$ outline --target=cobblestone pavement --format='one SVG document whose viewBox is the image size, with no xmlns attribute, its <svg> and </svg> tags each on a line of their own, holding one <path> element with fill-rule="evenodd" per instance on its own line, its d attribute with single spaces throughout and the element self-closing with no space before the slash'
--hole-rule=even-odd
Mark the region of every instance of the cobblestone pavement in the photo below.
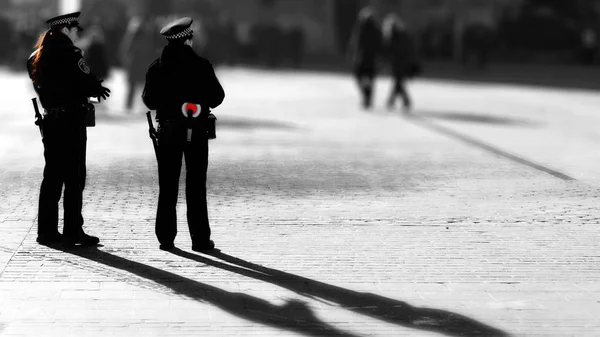
<svg viewBox="0 0 600 337">
<path fill-rule="evenodd" d="M 84 210 L 87 231 L 102 238 L 101 248 L 64 251 L 36 245 L 35 231 L 38 191 L 43 167 L 42 148 L 37 129 L 33 126 L 27 79 L 20 74 L 2 74 L 0 84 L 15 91 L 1 109 L 0 134 L 0 336 L 249 336 L 327 336 L 600 336 L 600 277 L 599 232 L 597 151 L 600 97 L 595 93 L 417 80 L 411 87 L 418 105 L 412 118 L 379 106 L 369 112 L 359 111 L 353 83 L 346 76 L 309 73 L 264 72 L 229 68 L 220 73 L 227 94 L 226 103 L 215 111 L 218 117 L 218 140 L 212 141 L 209 174 L 209 210 L 218 251 L 210 255 L 191 252 L 181 186 L 177 251 L 160 251 L 153 232 L 157 187 L 156 165 L 143 114 L 117 113 L 123 100 L 123 81 L 119 72 L 109 81 L 114 94 L 107 109 L 98 112 L 98 125 L 88 132 L 88 174 Z M 384 101 L 388 80 L 380 80 L 378 101 Z"/>
</svg>

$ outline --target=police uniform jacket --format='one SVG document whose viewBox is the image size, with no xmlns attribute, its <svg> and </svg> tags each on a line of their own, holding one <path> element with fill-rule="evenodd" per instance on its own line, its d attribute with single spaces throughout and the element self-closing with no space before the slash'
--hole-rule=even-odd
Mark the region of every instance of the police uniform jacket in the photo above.
<svg viewBox="0 0 600 337">
<path fill-rule="evenodd" d="M 68 37 L 59 32 L 53 32 L 51 36 L 46 37 L 38 67 L 37 81 L 35 82 L 34 87 L 40 98 L 40 102 L 45 109 L 50 109 L 65 106 L 87 103 L 88 97 L 95 97 L 100 95 L 103 89 L 99 80 L 91 72 L 89 67 L 83 58 L 81 50 L 75 46 Z M 39 51 L 39 49 L 28 58 L 28 69 L 30 77 L 33 77 L 31 64 Z"/>
<path fill-rule="evenodd" d="M 157 120 L 185 119 L 180 109 L 184 103 L 193 103 L 202 105 L 202 114 L 206 116 L 210 109 L 219 106 L 224 99 L 224 91 L 216 76 L 213 68 L 210 62 L 196 54 L 190 46 L 180 43 L 171 43 L 164 47 L 160 57 L 151 64 L 146 75 L 146 83 L 143 94 L 143 101 L 148 108 L 157 111 Z"/>
</svg>

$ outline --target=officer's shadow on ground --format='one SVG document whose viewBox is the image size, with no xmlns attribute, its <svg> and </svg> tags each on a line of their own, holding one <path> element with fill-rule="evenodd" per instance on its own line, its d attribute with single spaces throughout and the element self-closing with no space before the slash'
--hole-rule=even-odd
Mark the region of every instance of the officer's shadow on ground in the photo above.
<svg viewBox="0 0 600 337">
<path fill-rule="evenodd" d="M 459 314 L 437 309 L 413 307 L 405 302 L 370 293 L 357 292 L 255 264 L 223 253 L 218 250 L 212 251 L 210 255 L 225 262 L 216 261 L 207 257 L 194 254 L 175 248 L 172 253 L 181 257 L 276 285 L 313 299 L 329 301 L 348 310 L 390 323 L 409 328 L 435 332 L 450 336 L 510 336 L 505 332 Z M 349 332 L 341 330 L 319 319 L 305 302 L 298 300 L 291 300 L 280 306 L 250 295 L 230 292 L 166 271 L 121 257 L 94 248 L 65 250 L 65 252 L 136 275 L 171 289 L 179 294 L 198 301 L 207 302 L 225 311 L 250 321 L 311 336 L 333 335 L 358 336 Z"/>
<path fill-rule="evenodd" d="M 371 293 L 358 292 L 255 264 L 226 254 L 217 250 L 206 254 L 226 262 L 220 262 L 206 257 L 175 249 L 171 253 L 185 258 L 276 285 L 313 299 L 329 301 L 347 310 L 390 323 L 413 329 L 430 331 L 452 336 L 509 336 L 505 332 L 456 313 L 437 309 L 413 307 L 407 303 Z"/>
<path fill-rule="evenodd" d="M 114 255 L 96 248 L 82 249 L 62 249 L 55 247 L 65 252 L 117 269 L 133 274 L 168 288 L 181 295 L 199 301 L 209 303 L 225 311 L 244 319 L 276 328 L 283 329 L 310 336 L 321 336 L 325 335 L 342 336 L 360 336 L 339 329 L 317 318 L 305 302 L 297 300 L 289 300 L 285 305 L 275 305 L 267 301 L 247 294 L 231 292 L 166 271 Z"/>
</svg>

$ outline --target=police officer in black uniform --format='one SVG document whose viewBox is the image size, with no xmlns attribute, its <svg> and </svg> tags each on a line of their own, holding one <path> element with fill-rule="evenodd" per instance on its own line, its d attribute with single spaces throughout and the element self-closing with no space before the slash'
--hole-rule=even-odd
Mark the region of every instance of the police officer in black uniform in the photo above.
<svg viewBox="0 0 600 337">
<path fill-rule="evenodd" d="M 80 11 L 55 17 L 46 21 L 50 28 L 41 35 L 36 45 L 37 49 L 28 59 L 27 70 L 44 111 L 42 122 L 45 165 L 39 199 L 38 224 L 38 233 L 37 242 L 46 245 L 62 242 L 67 247 L 78 245 L 86 246 L 97 245 L 100 240 L 96 237 L 88 235 L 83 231 L 82 197 L 86 176 L 86 116 L 93 108 L 88 98 L 106 99 L 110 94 L 110 90 L 102 86 L 100 81 L 91 73 L 89 67 L 83 58 L 81 50 L 74 46 L 81 28 L 78 21 Z M 58 205 L 64 186 L 64 225 L 62 235 L 58 230 Z"/>
<path fill-rule="evenodd" d="M 159 58 L 151 64 L 146 75 L 146 80 L 142 98 L 148 108 L 155 111 L 158 124 L 158 147 L 157 151 L 159 178 L 159 196 L 155 231 L 162 250 L 170 250 L 174 248 L 174 242 L 177 232 L 177 221 L 176 208 L 180 175 L 182 164 L 182 156 L 185 156 L 186 168 L 186 187 L 187 219 L 194 252 L 214 249 L 208 217 L 206 183 L 208 163 L 208 145 L 207 126 L 210 109 L 219 106 L 224 99 L 224 92 L 209 61 L 197 55 L 192 48 L 193 31 L 191 30 L 192 18 L 186 17 L 174 21 L 165 26 L 160 32 L 168 41 Z"/>
</svg>

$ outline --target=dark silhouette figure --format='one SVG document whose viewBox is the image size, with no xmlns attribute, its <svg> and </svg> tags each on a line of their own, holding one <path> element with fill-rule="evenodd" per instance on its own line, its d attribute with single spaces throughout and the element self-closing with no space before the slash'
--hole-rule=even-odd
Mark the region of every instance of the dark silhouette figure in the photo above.
<svg viewBox="0 0 600 337">
<path fill-rule="evenodd" d="M 211 109 L 215 108 L 223 102 L 225 94 L 210 62 L 196 54 L 192 48 L 193 32 L 191 28 L 192 19 L 188 17 L 176 20 L 163 27 L 161 33 L 168 41 L 160 57 L 149 66 L 142 98 L 148 108 L 156 111 L 156 118 L 159 124 L 157 153 L 159 177 L 159 194 L 156 221 L 156 234 L 162 250 L 169 250 L 173 248 L 177 232 L 177 217 L 176 210 L 183 155 L 186 162 L 186 188 L 187 220 L 194 250 L 214 249 L 208 217 L 206 184 L 209 154 L 209 117 Z"/>
<path fill-rule="evenodd" d="M 590 28 L 584 28 L 581 33 L 581 61 L 583 65 L 589 66 L 594 65 L 597 56 L 598 48 L 597 36 L 595 31 Z"/>
<path fill-rule="evenodd" d="M 406 87 L 406 80 L 417 75 L 420 71 L 420 67 L 417 58 L 415 44 L 413 39 L 407 30 L 405 24 L 394 14 L 389 14 L 384 21 L 383 28 L 385 50 L 391 67 L 393 79 L 393 85 L 387 103 L 388 109 L 393 109 L 396 101 L 399 96 L 402 100 L 405 113 L 412 107 L 412 101 Z"/>
<path fill-rule="evenodd" d="M 377 60 L 380 53 L 382 45 L 381 40 L 381 30 L 374 11 L 369 7 L 360 10 L 358 21 L 351 37 L 349 47 L 349 56 L 352 63 L 354 75 L 358 84 L 362 98 L 362 104 L 363 108 L 368 109 L 372 106 L 373 91 L 377 68 Z"/>
<path fill-rule="evenodd" d="M 78 20 L 79 12 L 59 16 L 48 20 L 49 30 L 40 36 L 35 51 L 27 61 L 27 70 L 44 111 L 43 121 L 39 121 L 43 134 L 45 164 L 39 199 L 38 224 L 38 233 L 37 242 L 41 244 L 52 244 L 62 241 L 66 246 L 83 245 L 94 245 L 99 243 L 99 239 L 86 234 L 83 230 L 84 220 L 82 214 L 83 193 L 86 177 L 86 147 L 87 143 L 86 116 L 90 109 L 88 97 L 108 98 L 110 90 L 104 87 L 91 71 L 80 50 L 73 44 L 78 40 L 80 28 Z M 59 212 L 58 207 L 62 192 L 64 184 L 64 228 L 62 236 L 58 231 Z"/>
<path fill-rule="evenodd" d="M 305 51 L 305 34 L 303 28 L 300 26 L 289 28 L 286 34 L 287 36 L 287 50 L 286 52 L 291 60 L 294 67 L 300 67 L 302 64 Z"/>
<path fill-rule="evenodd" d="M 283 305 L 274 305 L 265 300 L 247 294 L 231 292 L 169 272 L 92 248 L 93 249 L 70 250 L 65 252 L 114 268 L 127 272 L 168 288 L 180 295 L 199 301 L 209 303 L 214 306 L 246 320 L 273 327 L 291 331 L 308 336 L 359 336 L 350 332 L 340 330 L 333 326 L 319 319 L 304 302 L 297 300 L 291 300 Z"/>
<path fill-rule="evenodd" d="M 98 79 L 103 80 L 108 78 L 110 71 L 110 63 L 107 50 L 104 31 L 100 24 L 95 24 L 89 28 L 85 49 L 86 51 L 86 59 L 91 69 L 97 77 Z"/>
<path fill-rule="evenodd" d="M 462 59 L 463 64 L 467 67 L 473 67 L 481 69 L 485 68 L 488 64 L 493 36 L 491 29 L 485 25 L 480 23 L 474 23 L 465 27 L 462 37 L 463 50 Z"/>
<path fill-rule="evenodd" d="M 14 53 L 15 49 L 13 33 L 13 27 L 11 23 L 8 19 L 3 16 L 0 16 L 0 42 L 1 40 L 3 45 L 0 49 L 0 64 L 8 63 L 12 55 L 10 54 Z"/>
<path fill-rule="evenodd" d="M 216 66 L 222 65 L 226 65 L 230 66 L 236 64 L 236 58 L 238 55 L 238 47 L 236 23 L 226 15 L 221 15 L 219 19 L 214 21 L 204 22 L 204 27 L 207 37 L 207 44 L 202 53 L 206 57 Z"/>
<path fill-rule="evenodd" d="M 202 263 L 270 283 L 290 290 L 307 297 L 321 299 L 333 302 L 348 310 L 390 323 L 410 328 L 435 332 L 451 336 L 510 336 L 505 332 L 459 314 L 437 309 L 414 307 L 405 302 L 370 293 L 357 292 L 259 265 L 228 255 L 217 250 L 206 253 L 227 263 L 220 262 L 198 255 L 176 249 L 170 252 L 176 255 Z"/>
<path fill-rule="evenodd" d="M 129 23 L 120 47 L 121 61 L 126 73 L 127 83 L 127 88 L 125 106 L 128 112 L 131 112 L 134 106 L 134 100 L 138 86 L 144 83 L 148 65 L 154 61 L 159 53 L 159 49 L 156 39 L 157 28 L 153 20 L 147 16 L 141 17 L 132 17 Z"/>
</svg>

